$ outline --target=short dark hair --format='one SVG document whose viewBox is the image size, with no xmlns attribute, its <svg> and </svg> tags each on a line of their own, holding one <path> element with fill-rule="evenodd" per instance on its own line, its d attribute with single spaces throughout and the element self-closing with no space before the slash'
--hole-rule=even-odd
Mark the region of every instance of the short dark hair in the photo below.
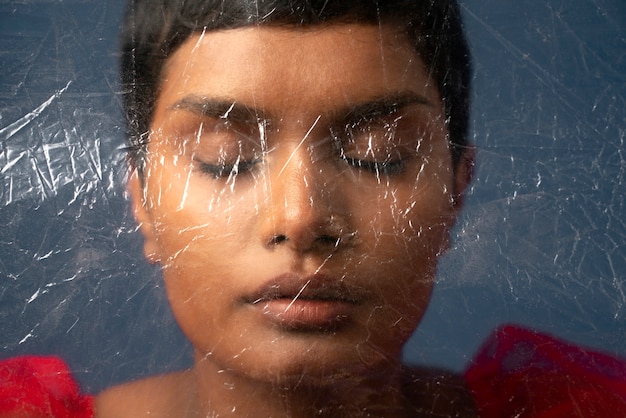
<svg viewBox="0 0 626 418">
<path fill-rule="evenodd" d="M 124 109 L 126 115 L 131 163 L 141 171 L 149 129 L 158 95 L 165 61 L 180 45 L 194 33 L 202 30 L 209 31 L 259 25 L 302 27 L 337 22 L 373 24 L 388 23 L 404 26 L 405 32 L 436 81 L 444 105 L 454 167 L 468 144 L 467 135 L 468 130 L 471 74 L 470 56 L 456 0 L 129 0 L 122 33 L 121 77 Z"/>
</svg>

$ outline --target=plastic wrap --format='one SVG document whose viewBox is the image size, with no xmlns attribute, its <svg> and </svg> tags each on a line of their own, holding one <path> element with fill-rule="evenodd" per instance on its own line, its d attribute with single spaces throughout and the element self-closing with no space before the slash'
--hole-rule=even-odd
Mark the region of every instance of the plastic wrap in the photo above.
<svg viewBox="0 0 626 418">
<path fill-rule="evenodd" d="M 476 146 L 475 171 L 452 235 L 450 248 L 440 260 L 429 309 L 403 351 L 406 362 L 461 371 L 490 332 L 501 323 L 516 323 L 618 356 L 626 356 L 626 210 L 624 206 L 626 162 L 624 144 L 626 112 L 625 7 L 620 1 L 542 1 L 538 2 L 469 0 L 460 2 L 473 65 L 469 140 Z M 193 350 L 172 316 L 159 266 L 147 263 L 143 255 L 143 237 L 133 216 L 125 184 L 130 172 L 126 158 L 126 131 L 118 69 L 120 50 L 119 37 L 124 1 L 49 0 L 4 1 L 0 5 L 0 230 L 0 347 L 2 358 L 26 353 L 59 355 L 66 360 L 87 392 L 95 393 L 114 384 L 191 366 Z"/>
</svg>

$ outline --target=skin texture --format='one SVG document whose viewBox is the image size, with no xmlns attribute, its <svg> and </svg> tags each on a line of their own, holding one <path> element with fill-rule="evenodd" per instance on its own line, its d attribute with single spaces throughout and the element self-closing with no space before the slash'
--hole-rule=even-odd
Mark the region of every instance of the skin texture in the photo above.
<svg viewBox="0 0 626 418">
<path fill-rule="evenodd" d="M 244 416 L 309 416 L 321 410 L 326 416 L 356 416 L 367 413 L 403 417 L 408 403 L 421 402 L 432 406 L 432 399 L 404 399 L 400 350 L 422 318 L 430 297 L 438 256 L 444 252 L 470 172 L 470 159 L 463 159 L 453 171 L 440 96 L 423 63 L 406 40 L 391 27 L 350 24 L 335 24 L 306 29 L 257 27 L 192 35 L 167 62 L 152 125 L 143 185 L 136 173 L 128 181 L 136 216 L 144 236 L 146 258 L 162 265 L 169 299 L 178 322 L 196 350 L 194 370 L 116 387 L 100 396 L 96 405 L 100 416 L 184 415 L 193 416 L 235 415 Z"/>
</svg>

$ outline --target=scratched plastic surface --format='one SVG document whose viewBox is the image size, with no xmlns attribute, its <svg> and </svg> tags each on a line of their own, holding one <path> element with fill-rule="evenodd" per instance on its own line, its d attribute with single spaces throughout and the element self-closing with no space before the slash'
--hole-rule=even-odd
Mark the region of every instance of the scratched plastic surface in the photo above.
<svg viewBox="0 0 626 418">
<path fill-rule="evenodd" d="M 407 362 L 441 366 L 460 372 L 487 334 L 500 323 L 515 322 L 620 356 L 626 356 L 626 183 L 625 127 L 626 113 L 626 7 L 622 2 L 605 0 L 537 1 L 470 0 L 460 2 L 473 55 L 474 79 L 470 136 L 478 149 L 475 177 L 453 235 L 452 248 L 441 261 L 429 310 L 404 351 Z M 123 6 L 122 1 L 24 0 L 0 3 L 0 253 L 0 349 L 2 358 L 23 353 L 56 354 L 66 359 L 87 391 L 93 392 L 122 381 L 178 369 L 191 364 L 191 349 L 173 319 L 166 299 L 159 268 L 144 262 L 141 240 L 124 191 L 126 174 L 124 127 L 117 70 L 119 28 Z"/>
</svg>

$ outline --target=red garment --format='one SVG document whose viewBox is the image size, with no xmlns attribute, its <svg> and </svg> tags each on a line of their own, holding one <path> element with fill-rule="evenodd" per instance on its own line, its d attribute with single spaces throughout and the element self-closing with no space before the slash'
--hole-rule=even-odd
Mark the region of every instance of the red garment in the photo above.
<svg viewBox="0 0 626 418">
<path fill-rule="evenodd" d="M 80 394 L 78 386 L 64 362 L 56 357 L 23 356 L 0 361 L 0 417 L 19 417 L 90 418 L 94 416 L 93 397 Z"/>
<path fill-rule="evenodd" d="M 577 417 L 626 418 L 626 362 L 613 357 L 569 344 L 549 336 L 513 326 L 505 326 L 493 333 L 483 346 L 465 374 L 466 382 L 474 396 L 481 417 L 488 418 L 502 417 L 537 418 Z"/>
<path fill-rule="evenodd" d="M 512 326 L 505 326 L 494 332 L 477 355 L 465 374 L 466 383 L 473 395 L 481 418 L 507 417 L 530 418 L 582 417 L 587 418 L 626 418 L 626 362 L 610 356 L 575 346 L 536 332 Z M 81 394 L 65 363 L 58 358 L 27 356 L 0 361 L 0 417 L 16 417 L 90 418 L 94 416 L 93 397 Z"/>
</svg>

